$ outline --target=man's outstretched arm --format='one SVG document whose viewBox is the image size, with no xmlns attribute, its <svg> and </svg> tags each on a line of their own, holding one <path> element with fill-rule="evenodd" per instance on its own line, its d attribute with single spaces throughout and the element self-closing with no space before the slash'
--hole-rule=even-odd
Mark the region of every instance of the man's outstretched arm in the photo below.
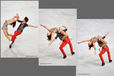
<svg viewBox="0 0 114 76">
<path fill-rule="evenodd" d="M 28 25 L 28 27 L 38 28 L 38 26 Z"/>
</svg>

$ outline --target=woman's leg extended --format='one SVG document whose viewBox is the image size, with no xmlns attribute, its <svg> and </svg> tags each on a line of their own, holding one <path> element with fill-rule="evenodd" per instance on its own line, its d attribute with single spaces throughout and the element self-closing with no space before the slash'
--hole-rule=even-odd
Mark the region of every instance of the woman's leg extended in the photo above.
<svg viewBox="0 0 114 76">
<path fill-rule="evenodd" d="M 11 41 L 11 40 L 8 35 L 8 32 L 5 30 L 3 30 L 3 32 L 6 38 L 10 41 Z"/>
</svg>

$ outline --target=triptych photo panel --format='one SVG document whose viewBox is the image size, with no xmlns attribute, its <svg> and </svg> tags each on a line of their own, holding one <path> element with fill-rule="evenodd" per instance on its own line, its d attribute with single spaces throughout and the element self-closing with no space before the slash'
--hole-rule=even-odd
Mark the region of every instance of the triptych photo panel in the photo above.
<svg viewBox="0 0 114 76">
<path fill-rule="evenodd" d="M 76 76 L 86 75 L 89 76 L 99 76 L 102 74 L 103 76 L 107 76 L 108 75 L 112 76 L 114 71 L 112 59 L 114 58 L 113 54 L 114 54 L 113 50 L 114 40 L 113 41 L 114 35 L 113 37 L 114 31 L 114 19 L 78 19 L 78 9 L 76 8 L 43 8 L 39 8 L 39 1 L 1 1 L 1 58 L 39 58 L 39 64 L 37 65 L 44 66 L 76 66 Z"/>
</svg>

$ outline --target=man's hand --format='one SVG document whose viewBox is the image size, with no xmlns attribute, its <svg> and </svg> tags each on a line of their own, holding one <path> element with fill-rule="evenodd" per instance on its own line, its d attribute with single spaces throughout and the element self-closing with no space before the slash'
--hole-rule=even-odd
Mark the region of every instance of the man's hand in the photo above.
<svg viewBox="0 0 114 76">
<path fill-rule="evenodd" d="M 45 26 L 41 24 L 39 24 L 42 26 Z"/>
<path fill-rule="evenodd" d="M 38 26 L 34 26 L 34 28 L 38 28 Z"/>
<path fill-rule="evenodd" d="M 77 42 L 79 44 L 82 42 Z"/>
</svg>

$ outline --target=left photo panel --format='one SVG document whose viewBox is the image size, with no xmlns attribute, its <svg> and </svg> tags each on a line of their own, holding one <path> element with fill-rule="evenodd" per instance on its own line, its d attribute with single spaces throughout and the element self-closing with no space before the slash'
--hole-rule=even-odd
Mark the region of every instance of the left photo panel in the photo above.
<svg viewBox="0 0 114 76">
<path fill-rule="evenodd" d="M 38 39 L 39 41 L 38 37 L 38 33 L 39 17 L 39 1 L 35 0 L 37 1 L 1 1 L 1 57 L 37 57 L 38 55 Z"/>
</svg>

